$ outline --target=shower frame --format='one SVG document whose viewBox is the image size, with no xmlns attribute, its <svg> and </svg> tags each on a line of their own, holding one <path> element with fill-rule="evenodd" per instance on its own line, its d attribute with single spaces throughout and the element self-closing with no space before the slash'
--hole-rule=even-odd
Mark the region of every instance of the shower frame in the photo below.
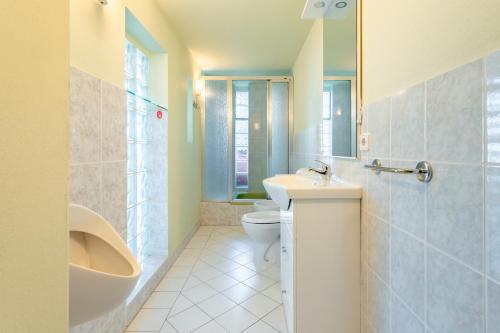
<svg viewBox="0 0 500 333">
<path fill-rule="evenodd" d="M 200 79 L 203 87 L 205 87 L 205 81 L 227 81 L 227 120 L 228 126 L 227 135 L 228 143 L 232 143 L 228 148 L 228 181 L 227 196 L 225 201 L 221 201 L 209 200 L 212 202 L 228 202 L 236 200 L 249 200 L 247 199 L 233 199 L 234 179 L 234 150 L 232 145 L 233 141 L 233 81 L 267 81 L 267 173 L 268 177 L 271 173 L 272 167 L 271 160 L 272 162 L 272 83 L 288 83 L 288 171 L 292 170 L 293 136 L 294 123 L 293 112 L 293 77 L 289 76 L 202 76 Z M 205 139 L 205 96 L 203 93 L 201 112 L 201 135 L 203 143 Z M 205 149 L 203 144 L 201 145 L 202 153 L 202 163 L 204 169 L 205 167 Z M 202 184 L 202 193 L 205 193 L 205 180 L 203 177 Z"/>
</svg>

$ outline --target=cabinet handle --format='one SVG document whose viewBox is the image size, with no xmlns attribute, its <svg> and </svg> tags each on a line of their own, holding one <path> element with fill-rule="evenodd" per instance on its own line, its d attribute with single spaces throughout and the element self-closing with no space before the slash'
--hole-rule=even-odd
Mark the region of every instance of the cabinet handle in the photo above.
<svg viewBox="0 0 500 333">
<path fill-rule="evenodd" d="M 282 253 L 286 253 L 287 251 L 285 246 L 282 246 L 281 251 L 282 249 Z"/>
<path fill-rule="evenodd" d="M 286 290 L 282 290 L 282 294 L 286 294 Z"/>
</svg>

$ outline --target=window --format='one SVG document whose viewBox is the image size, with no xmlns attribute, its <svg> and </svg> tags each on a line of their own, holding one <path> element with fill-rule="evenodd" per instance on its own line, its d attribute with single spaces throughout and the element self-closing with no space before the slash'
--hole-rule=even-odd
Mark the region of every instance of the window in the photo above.
<svg viewBox="0 0 500 333">
<path fill-rule="evenodd" d="M 320 144 L 321 150 L 321 154 L 324 156 L 330 156 L 332 153 L 332 114 L 331 110 L 332 98 L 332 91 L 329 89 L 323 91 L 323 106 L 321 130 L 321 146 Z"/>
<path fill-rule="evenodd" d="M 148 98 L 149 74 L 149 58 L 133 44 L 126 40 L 125 51 L 126 49 L 125 60 L 125 66 L 126 90 L 127 90 L 143 98 Z"/>
<path fill-rule="evenodd" d="M 248 188 L 249 148 L 249 98 L 248 91 L 240 91 L 236 91 L 235 98 L 236 98 L 235 105 L 234 130 L 234 136 L 235 156 L 234 160 L 235 180 L 235 188 Z"/>
<path fill-rule="evenodd" d="M 144 220 L 148 213 L 147 206 L 147 201 L 149 196 L 147 184 L 150 173 L 147 163 L 147 151 L 146 147 L 149 142 L 147 131 L 147 120 L 152 107 L 150 102 L 145 99 L 148 97 L 148 85 L 149 63 L 147 56 L 126 39 L 125 58 L 125 84 L 128 91 L 127 98 L 127 110 L 128 116 L 127 125 L 128 147 L 128 158 L 127 162 L 128 176 L 127 184 L 128 230 L 138 230 L 142 228 Z"/>
</svg>

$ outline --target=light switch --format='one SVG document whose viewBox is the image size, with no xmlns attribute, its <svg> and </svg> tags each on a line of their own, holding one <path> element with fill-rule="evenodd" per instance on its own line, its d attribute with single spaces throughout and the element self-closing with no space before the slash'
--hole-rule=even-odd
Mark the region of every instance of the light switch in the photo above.
<svg viewBox="0 0 500 333">
<path fill-rule="evenodd" d="M 360 139 L 360 151 L 369 151 L 370 147 L 370 134 L 368 133 L 362 133 Z"/>
</svg>

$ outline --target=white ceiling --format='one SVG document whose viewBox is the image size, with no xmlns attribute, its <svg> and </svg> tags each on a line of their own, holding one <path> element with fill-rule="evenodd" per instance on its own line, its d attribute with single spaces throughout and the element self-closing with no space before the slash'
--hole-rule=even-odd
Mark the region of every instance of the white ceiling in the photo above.
<svg viewBox="0 0 500 333">
<path fill-rule="evenodd" d="M 273 73 L 278 72 L 285 72 L 291 69 L 312 24 L 312 20 L 301 20 L 300 16 L 306 0 L 157 0 L 171 23 L 204 71 L 214 74 L 265 72 Z"/>
</svg>

